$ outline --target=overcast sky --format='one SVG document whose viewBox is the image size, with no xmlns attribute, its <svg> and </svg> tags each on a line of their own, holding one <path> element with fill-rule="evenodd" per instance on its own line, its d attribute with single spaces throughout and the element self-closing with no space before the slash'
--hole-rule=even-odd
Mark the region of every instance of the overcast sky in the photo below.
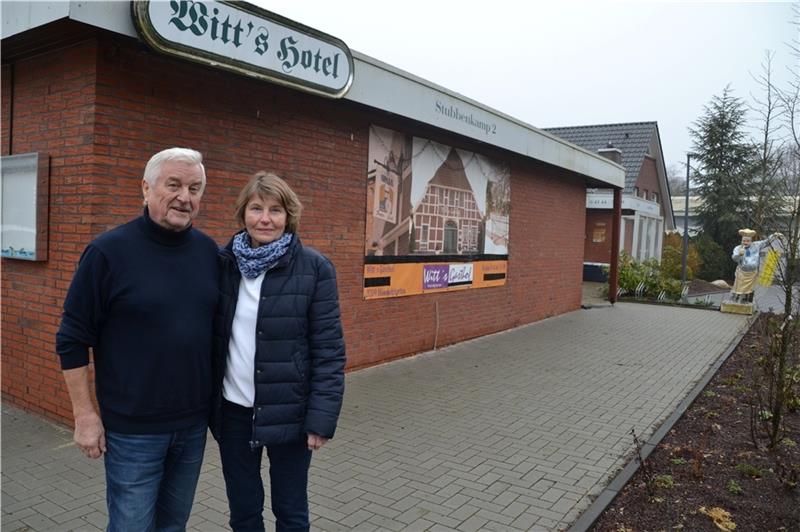
<svg viewBox="0 0 800 532">
<path fill-rule="evenodd" d="M 537 127 L 546 127 L 657 120 L 667 167 L 675 163 L 685 173 L 685 153 L 692 147 L 687 128 L 701 115 L 704 106 L 729 83 L 735 95 L 749 101 L 758 90 L 750 74 L 759 74 L 765 50 L 775 50 L 774 75 L 780 82 L 788 79 L 787 67 L 797 63 L 785 45 L 798 35 L 797 26 L 791 25 L 792 7 L 789 2 L 680 2 L 615 1 L 517 0 L 407 0 L 399 2 L 307 0 L 256 0 L 257 5 L 342 39 L 349 47 L 450 89 Z"/>
</svg>

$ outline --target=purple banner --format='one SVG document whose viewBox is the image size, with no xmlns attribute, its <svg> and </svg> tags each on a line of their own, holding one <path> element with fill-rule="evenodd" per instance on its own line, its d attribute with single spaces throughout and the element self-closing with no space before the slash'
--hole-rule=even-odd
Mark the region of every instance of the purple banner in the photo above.
<svg viewBox="0 0 800 532">
<path fill-rule="evenodd" d="M 423 271 L 423 289 L 429 289 L 446 288 L 448 287 L 449 265 L 446 264 L 442 265 L 425 265 Z"/>
</svg>

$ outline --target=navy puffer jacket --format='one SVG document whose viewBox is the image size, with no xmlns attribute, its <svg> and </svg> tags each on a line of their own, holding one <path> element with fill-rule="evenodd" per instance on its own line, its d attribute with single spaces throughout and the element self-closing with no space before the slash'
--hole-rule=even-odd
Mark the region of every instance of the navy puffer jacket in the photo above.
<svg viewBox="0 0 800 532">
<path fill-rule="evenodd" d="M 256 326 L 255 392 L 252 447 L 305 441 L 307 432 L 329 438 L 333 437 L 342 403 L 344 388 L 345 351 L 334 267 L 328 259 L 313 249 L 304 247 L 295 235 L 285 255 L 266 274 L 262 284 Z M 232 249 L 232 240 L 220 253 L 220 298 L 215 319 L 214 374 L 215 390 L 210 426 L 215 437 L 219 439 L 221 423 L 222 386 L 241 276 Z"/>
</svg>

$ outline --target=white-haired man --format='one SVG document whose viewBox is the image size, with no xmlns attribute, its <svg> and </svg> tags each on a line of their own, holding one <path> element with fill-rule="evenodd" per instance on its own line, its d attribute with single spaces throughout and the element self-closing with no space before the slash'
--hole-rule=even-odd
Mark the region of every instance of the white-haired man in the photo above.
<svg viewBox="0 0 800 532">
<path fill-rule="evenodd" d="M 165 531 L 184 530 L 189 517 L 204 451 L 212 382 L 211 369 L 212 324 L 217 297 L 217 246 L 213 240 L 192 226 L 207 182 L 200 152 L 183 148 L 171 148 L 155 154 L 146 165 L 142 182 L 144 215 L 99 236 L 85 248 L 65 300 L 62 320 L 55 342 L 72 403 L 75 425 L 74 441 L 87 458 L 104 456 L 110 531 L 153 530 Z M 93 404 L 88 379 L 89 347 L 93 353 L 98 414 Z"/>
</svg>

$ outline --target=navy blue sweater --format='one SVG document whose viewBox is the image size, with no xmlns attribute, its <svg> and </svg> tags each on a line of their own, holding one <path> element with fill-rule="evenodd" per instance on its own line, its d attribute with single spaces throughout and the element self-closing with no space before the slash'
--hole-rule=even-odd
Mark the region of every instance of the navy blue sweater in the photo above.
<svg viewBox="0 0 800 532">
<path fill-rule="evenodd" d="M 217 246 L 211 238 L 192 228 L 179 232 L 169 231 L 154 223 L 146 212 L 143 216 L 97 237 L 84 251 L 65 300 L 61 325 L 56 337 L 56 349 L 61 359 L 62 370 L 88 365 L 88 348 L 93 347 L 97 397 L 104 426 L 109 430 L 135 434 L 171 432 L 207 420 L 212 387 L 211 364 L 213 320 L 218 294 Z"/>
</svg>

